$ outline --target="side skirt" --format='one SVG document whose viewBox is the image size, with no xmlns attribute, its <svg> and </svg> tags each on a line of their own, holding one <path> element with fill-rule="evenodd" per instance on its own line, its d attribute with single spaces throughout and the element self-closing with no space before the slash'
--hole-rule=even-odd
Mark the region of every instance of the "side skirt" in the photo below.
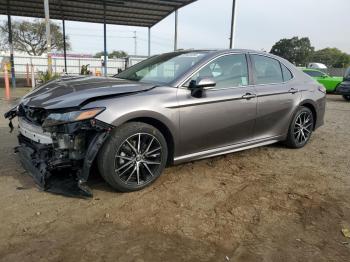
<svg viewBox="0 0 350 262">
<path fill-rule="evenodd" d="M 216 156 L 231 153 L 245 150 L 262 146 L 264 146 L 278 142 L 284 140 L 285 136 L 278 136 L 274 137 L 271 137 L 267 139 L 256 140 L 238 144 L 222 147 L 190 154 L 174 158 L 174 164 L 178 164 L 190 161 L 202 159 Z"/>
</svg>

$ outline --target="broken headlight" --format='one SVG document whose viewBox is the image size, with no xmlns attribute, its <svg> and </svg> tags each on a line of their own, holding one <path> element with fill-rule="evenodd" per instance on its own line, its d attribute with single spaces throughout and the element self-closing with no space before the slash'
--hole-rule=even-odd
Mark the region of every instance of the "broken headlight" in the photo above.
<svg viewBox="0 0 350 262">
<path fill-rule="evenodd" d="M 48 116 L 43 123 L 43 127 L 47 127 L 64 124 L 79 121 L 85 120 L 93 118 L 106 109 L 104 108 L 93 108 L 91 109 L 81 110 L 62 113 L 52 113 L 48 115 Z"/>
</svg>

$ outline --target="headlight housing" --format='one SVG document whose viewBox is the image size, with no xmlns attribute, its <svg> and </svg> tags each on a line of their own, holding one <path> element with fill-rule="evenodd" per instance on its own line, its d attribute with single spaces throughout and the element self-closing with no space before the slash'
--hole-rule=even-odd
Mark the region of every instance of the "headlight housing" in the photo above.
<svg viewBox="0 0 350 262">
<path fill-rule="evenodd" d="M 104 108 L 93 108 L 89 109 L 86 109 L 77 111 L 73 111 L 62 113 L 52 113 L 48 115 L 48 116 L 43 123 L 43 127 L 47 127 L 64 124 L 78 121 L 87 120 L 95 117 L 103 111 L 106 109 Z"/>
</svg>

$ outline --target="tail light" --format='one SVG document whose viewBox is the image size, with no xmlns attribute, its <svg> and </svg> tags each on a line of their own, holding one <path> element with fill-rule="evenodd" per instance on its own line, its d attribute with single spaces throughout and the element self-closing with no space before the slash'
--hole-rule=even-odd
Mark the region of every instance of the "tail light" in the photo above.
<svg viewBox="0 0 350 262">
<path fill-rule="evenodd" d="M 318 89 L 319 91 L 325 94 L 326 94 L 326 88 L 323 86 L 319 86 Z"/>
</svg>

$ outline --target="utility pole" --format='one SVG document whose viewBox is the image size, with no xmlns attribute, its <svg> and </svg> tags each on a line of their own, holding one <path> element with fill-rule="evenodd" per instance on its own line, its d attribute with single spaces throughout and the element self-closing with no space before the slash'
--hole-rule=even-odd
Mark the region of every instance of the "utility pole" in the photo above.
<svg viewBox="0 0 350 262">
<path fill-rule="evenodd" d="M 235 44 L 234 45 L 235 37 L 235 32 L 236 16 L 236 0 L 233 0 L 232 7 L 231 25 L 230 40 L 230 44 L 229 48 L 232 49 L 234 48 Z"/>
<path fill-rule="evenodd" d="M 136 57 L 137 53 L 137 31 L 134 31 L 134 38 L 133 36 L 134 40 L 134 54 Z"/>
<path fill-rule="evenodd" d="M 52 72 L 52 68 L 51 45 L 51 38 L 50 25 L 49 6 L 49 0 L 44 0 L 45 19 L 46 29 L 47 48 L 48 67 L 48 72 L 51 76 Z"/>
</svg>

